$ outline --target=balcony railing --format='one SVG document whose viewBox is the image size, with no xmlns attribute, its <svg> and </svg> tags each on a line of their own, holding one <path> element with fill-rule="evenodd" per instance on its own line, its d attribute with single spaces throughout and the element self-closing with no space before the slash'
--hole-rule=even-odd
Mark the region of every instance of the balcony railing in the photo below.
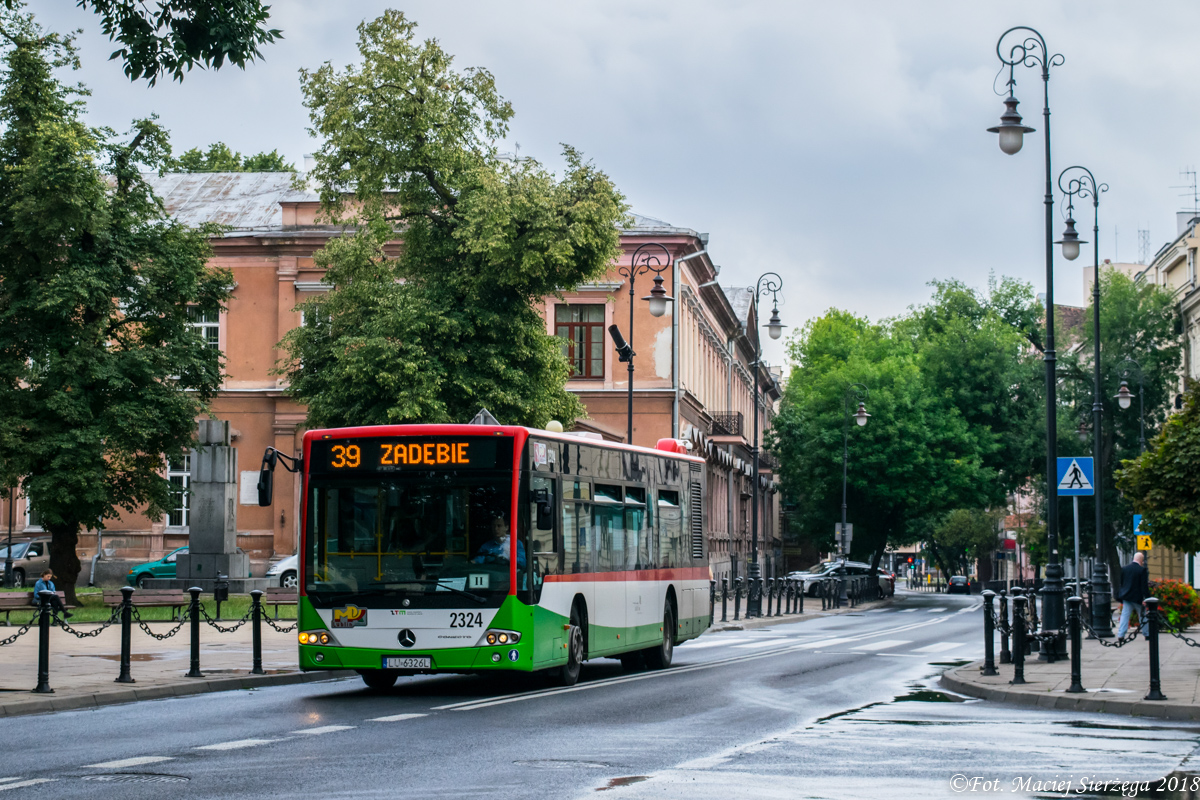
<svg viewBox="0 0 1200 800">
<path fill-rule="evenodd" d="M 759 457 L 760 468 L 768 469 L 776 472 L 780 466 L 780 462 L 775 456 L 764 450 L 760 450 Z"/>
<path fill-rule="evenodd" d="M 717 436 L 741 436 L 743 432 L 743 414 L 740 412 L 720 414 L 713 414 L 712 431 L 712 435 Z"/>
</svg>

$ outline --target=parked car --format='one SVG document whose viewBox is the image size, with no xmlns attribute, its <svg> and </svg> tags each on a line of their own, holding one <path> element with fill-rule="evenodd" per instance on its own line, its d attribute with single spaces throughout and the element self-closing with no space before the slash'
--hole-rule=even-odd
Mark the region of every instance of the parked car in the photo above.
<svg viewBox="0 0 1200 800">
<path fill-rule="evenodd" d="M 18 588 L 32 587 L 43 570 L 49 568 L 49 559 L 50 536 L 13 541 L 12 550 L 14 586 Z M 8 556 L 8 548 L 6 544 L 0 547 L 0 576 L 2 576 L 3 565 Z"/>
<path fill-rule="evenodd" d="M 172 579 L 176 577 L 176 559 L 178 555 L 189 552 L 188 545 L 174 550 L 159 560 L 139 564 L 130 569 L 126 582 L 140 588 L 145 588 L 145 581 L 152 579 Z"/>
<path fill-rule="evenodd" d="M 806 571 L 789 573 L 786 577 L 792 579 L 801 579 L 805 581 L 805 594 L 810 597 L 815 596 L 818 590 L 818 581 L 825 578 L 842 577 L 857 577 L 870 575 L 871 570 L 870 565 L 863 562 L 831 560 L 818 564 Z M 880 567 L 876 572 L 880 590 L 885 597 L 894 595 L 894 578 L 890 573 Z"/>
<path fill-rule="evenodd" d="M 948 580 L 946 591 L 947 594 L 971 594 L 971 587 L 967 576 L 955 575 Z"/>
<path fill-rule="evenodd" d="M 272 565 L 266 573 L 266 577 L 277 580 L 279 586 L 286 588 L 298 588 L 298 570 L 299 562 L 298 555 L 293 555 L 285 558 Z"/>
</svg>

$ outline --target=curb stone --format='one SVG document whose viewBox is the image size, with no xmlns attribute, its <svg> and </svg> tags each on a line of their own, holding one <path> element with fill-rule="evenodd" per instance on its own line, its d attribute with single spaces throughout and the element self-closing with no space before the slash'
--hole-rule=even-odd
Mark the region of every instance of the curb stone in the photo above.
<svg viewBox="0 0 1200 800">
<path fill-rule="evenodd" d="M 297 672 L 259 676 L 248 675 L 216 678 L 185 683 L 147 686 L 143 688 L 119 688 L 98 692 L 57 697 L 51 695 L 0 703 L 0 718 L 91 708 L 150 700 L 226 691 L 299 684 L 356 677 L 357 673 L 352 670 L 332 670 L 316 672 Z"/>
<path fill-rule="evenodd" d="M 1060 692 L 1038 692 L 1010 689 L 1006 691 L 976 684 L 957 674 L 963 671 L 978 670 L 982 662 L 974 662 L 962 667 L 946 671 L 939 679 L 940 685 L 957 693 L 989 701 L 1053 709 L 1063 711 L 1074 711 L 1188 721 L 1200 720 L 1200 706 L 1180 703 L 1149 701 L 1138 699 L 1125 700 L 1084 695 L 1070 695 Z"/>
<path fill-rule="evenodd" d="M 822 611 L 813 611 L 800 614 L 742 619 L 737 621 L 715 622 L 703 632 L 708 633 L 730 631 L 745 630 L 803 621 L 829 616 L 851 613 L 860 613 L 864 611 L 888 605 L 894 598 L 890 597 L 883 600 L 865 602 L 854 608 L 846 607 L 839 609 L 829 609 Z"/>
</svg>

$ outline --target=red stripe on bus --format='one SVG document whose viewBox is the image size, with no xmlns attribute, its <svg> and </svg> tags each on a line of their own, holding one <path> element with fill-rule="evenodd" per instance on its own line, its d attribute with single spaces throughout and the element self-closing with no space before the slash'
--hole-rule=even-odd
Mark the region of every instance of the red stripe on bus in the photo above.
<svg viewBox="0 0 1200 800">
<path fill-rule="evenodd" d="M 577 582 L 632 581 L 710 580 L 710 571 L 708 567 L 689 567 L 687 568 L 670 568 L 647 570 L 608 572 L 561 574 L 544 575 L 545 582 Z"/>
</svg>

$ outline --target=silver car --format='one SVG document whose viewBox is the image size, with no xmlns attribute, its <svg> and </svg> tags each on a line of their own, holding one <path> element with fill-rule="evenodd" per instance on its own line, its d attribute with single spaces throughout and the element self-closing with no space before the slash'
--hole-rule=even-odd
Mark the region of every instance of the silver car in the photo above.
<svg viewBox="0 0 1200 800">
<path fill-rule="evenodd" d="M 296 588 L 298 584 L 298 570 L 299 562 L 298 555 L 293 555 L 280 560 L 270 567 L 266 573 L 266 577 L 275 579 L 282 588 Z"/>
<path fill-rule="evenodd" d="M 49 568 L 50 556 L 50 537 L 46 536 L 12 542 L 12 563 L 14 587 L 19 588 L 31 587 L 40 577 L 42 571 Z M 0 579 L 3 575 L 4 563 L 8 557 L 8 548 L 6 543 L 0 546 Z"/>
</svg>

